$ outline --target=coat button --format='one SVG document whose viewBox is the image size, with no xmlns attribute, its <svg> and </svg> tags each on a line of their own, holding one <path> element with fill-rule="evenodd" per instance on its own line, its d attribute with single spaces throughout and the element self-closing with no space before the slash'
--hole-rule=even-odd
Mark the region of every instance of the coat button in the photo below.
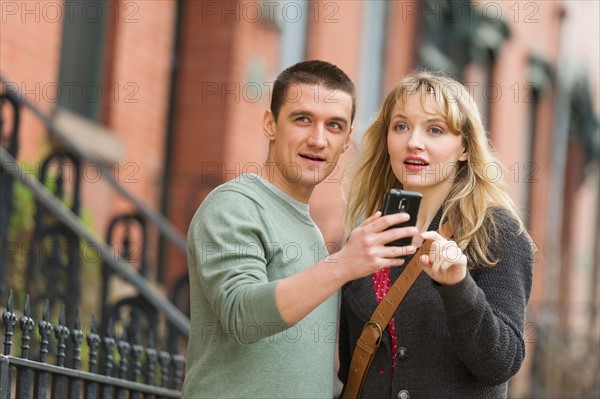
<svg viewBox="0 0 600 399">
<path fill-rule="evenodd" d="M 406 390 L 401 390 L 398 394 L 398 399 L 409 399 L 410 397 L 410 395 L 408 391 Z"/>
<path fill-rule="evenodd" d="M 404 360 L 407 358 L 408 354 L 408 352 L 406 348 L 402 346 L 397 349 L 398 359 L 403 360 Z"/>
</svg>

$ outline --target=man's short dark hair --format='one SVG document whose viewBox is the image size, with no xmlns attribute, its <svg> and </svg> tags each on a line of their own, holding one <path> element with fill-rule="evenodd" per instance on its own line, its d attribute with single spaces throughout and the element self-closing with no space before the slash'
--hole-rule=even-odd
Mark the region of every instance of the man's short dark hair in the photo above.
<svg viewBox="0 0 600 399">
<path fill-rule="evenodd" d="M 271 101 L 271 110 L 276 121 L 281 108 L 286 101 L 287 89 L 294 84 L 322 85 L 329 90 L 340 90 L 350 95 L 352 99 L 352 108 L 351 121 L 353 121 L 356 110 L 356 97 L 354 84 L 348 76 L 337 66 L 325 61 L 319 60 L 310 60 L 297 63 L 289 67 L 280 73 L 274 83 Z"/>
</svg>

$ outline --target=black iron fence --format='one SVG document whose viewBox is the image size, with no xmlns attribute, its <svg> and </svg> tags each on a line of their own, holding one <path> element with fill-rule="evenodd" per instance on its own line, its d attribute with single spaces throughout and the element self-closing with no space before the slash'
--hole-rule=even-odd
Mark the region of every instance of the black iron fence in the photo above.
<svg viewBox="0 0 600 399">
<path fill-rule="evenodd" d="M 41 320 L 37 323 L 31 315 L 30 304 L 27 296 L 22 315 L 18 316 L 13 309 L 13 297 L 11 292 L 6 309 L 2 314 L 3 339 L 3 353 L 0 357 L 0 399 L 17 398 L 45 398 L 49 396 L 55 398 L 147 398 L 179 398 L 184 372 L 184 357 L 179 355 L 172 355 L 167 351 L 140 345 L 138 336 L 127 336 L 127 329 L 120 330 L 120 337 L 115 337 L 115 329 L 110 321 L 105 336 L 99 334 L 94 317 L 88 326 L 82 328 L 78 313 L 72 323 L 66 323 L 63 308 L 56 324 L 49 320 L 47 305 Z M 87 371 L 81 370 L 83 342 L 86 342 Z M 16 336 L 20 334 L 20 356 L 11 355 L 12 347 L 18 345 Z M 32 354 L 31 345 L 35 339 L 40 350 Z"/>
<path fill-rule="evenodd" d="M 67 319 L 72 320 L 77 309 L 98 314 L 101 327 L 105 329 L 110 318 L 116 326 L 127 325 L 130 336 L 132 329 L 143 330 L 141 345 L 152 346 L 151 342 L 165 342 L 170 353 L 183 353 L 189 332 L 187 276 L 182 274 L 171 291 L 155 278 L 157 252 L 156 241 L 163 239 L 172 247 L 185 253 L 185 238 L 160 214 L 152 210 L 119 183 L 103 163 L 82 152 L 70 139 L 59 130 L 52 119 L 14 89 L 8 90 L 4 79 L 0 76 L 0 300 L 6 298 L 8 287 L 18 288 L 14 295 L 22 300 L 25 291 L 31 295 L 31 308 L 40 313 L 45 301 L 49 301 L 50 315 L 56 316 L 60 307 L 64 307 Z M 85 181 L 82 177 L 81 169 L 91 165 L 102 172 L 99 176 L 109 184 L 100 187 L 116 192 L 131 205 L 131 211 L 115 215 L 110 222 L 105 241 L 82 222 L 82 211 L 85 207 L 80 194 Z M 47 131 L 49 150 L 47 154 L 34 168 L 19 160 L 20 122 L 25 113 L 40 121 Z M 32 207 L 21 213 L 33 215 L 24 234 L 11 233 L 10 229 L 13 219 L 19 220 L 19 206 L 23 201 L 14 190 L 19 187 L 26 192 Z M 101 274 L 92 281 L 88 272 L 88 286 L 84 282 L 86 268 L 95 272 L 99 269 Z M 87 298 L 87 306 L 81 304 Z"/>
</svg>

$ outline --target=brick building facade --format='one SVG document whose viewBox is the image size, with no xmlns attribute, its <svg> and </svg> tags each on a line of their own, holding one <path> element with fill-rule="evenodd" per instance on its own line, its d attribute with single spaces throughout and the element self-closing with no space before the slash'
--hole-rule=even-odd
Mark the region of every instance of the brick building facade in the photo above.
<svg viewBox="0 0 600 399">
<path fill-rule="evenodd" d="M 8 88 L 15 88 L 62 124 L 66 133 L 90 154 L 108 164 L 119 181 L 152 208 L 162 212 L 184 234 L 197 207 L 212 188 L 242 173 L 260 170 L 268 145 L 261 131 L 262 114 L 269 105 L 270 88 L 279 70 L 299 60 L 318 58 L 330 61 L 344 69 L 357 85 L 359 99 L 355 131 L 356 144 L 384 95 L 401 77 L 415 67 L 446 70 L 461 79 L 473 93 L 486 117 L 491 140 L 505 168 L 491 167 L 489 173 L 503 173 L 538 248 L 528 328 L 528 356 L 525 367 L 510 387 L 515 397 L 542 392 L 567 393 L 574 377 L 571 371 L 585 351 L 598 353 L 598 207 L 598 117 L 600 113 L 598 3 L 585 1 L 479 1 L 475 2 L 415 1 L 121 1 L 103 3 L 91 1 L 3 1 L 1 6 L 0 73 Z M 344 166 L 351 154 L 346 154 L 334 174 L 315 190 L 310 209 L 332 251 L 343 241 L 342 220 L 344 204 L 340 189 Z M 130 204 L 103 186 L 90 168 L 83 184 L 82 201 L 93 216 L 94 229 L 104 232 L 110 216 L 129 209 Z M 188 273 L 184 255 L 155 239 L 154 272 L 167 287 Z M 22 127 L 20 159 L 34 165 L 49 145 L 40 122 L 25 114 Z M 598 393 L 598 381 L 592 377 L 591 382 Z M 584 335 L 581 325 L 593 328 Z M 79 34 L 87 40 L 78 45 Z M 590 340 L 590 345 L 572 343 Z"/>
</svg>

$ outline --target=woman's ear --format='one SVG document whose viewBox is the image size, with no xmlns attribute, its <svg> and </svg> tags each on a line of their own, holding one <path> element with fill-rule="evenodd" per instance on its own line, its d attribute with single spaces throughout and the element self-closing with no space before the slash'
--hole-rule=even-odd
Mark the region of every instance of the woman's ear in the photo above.
<svg viewBox="0 0 600 399">
<path fill-rule="evenodd" d="M 270 110 L 266 110 L 264 114 L 263 121 L 263 132 L 265 136 L 269 141 L 273 141 L 275 138 L 276 122 L 273 114 Z"/>
<path fill-rule="evenodd" d="M 458 157 L 458 161 L 467 161 L 469 157 L 468 150 L 468 148 L 466 140 L 463 137 L 463 151 L 459 158 Z"/>
</svg>

